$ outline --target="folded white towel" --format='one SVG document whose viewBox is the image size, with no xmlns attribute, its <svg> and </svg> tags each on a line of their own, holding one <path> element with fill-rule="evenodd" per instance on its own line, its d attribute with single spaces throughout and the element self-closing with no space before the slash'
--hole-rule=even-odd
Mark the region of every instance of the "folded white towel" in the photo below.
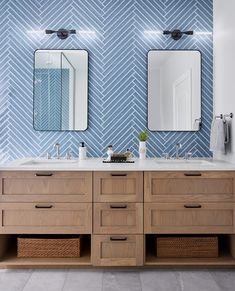
<svg viewBox="0 0 235 291">
<path fill-rule="evenodd" d="M 225 136 L 224 123 L 223 119 L 219 119 L 221 118 L 217 119 L 214 119 L 211 126 L 210 145 L 210 150 L 214 153 L 218 152 L 219 153 L 225 153 Z"/>
</svg>

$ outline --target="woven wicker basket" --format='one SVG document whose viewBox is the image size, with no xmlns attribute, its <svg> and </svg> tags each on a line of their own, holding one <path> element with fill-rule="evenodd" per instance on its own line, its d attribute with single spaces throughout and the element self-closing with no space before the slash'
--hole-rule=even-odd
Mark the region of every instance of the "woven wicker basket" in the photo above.
<svg viewBox="0 0 235 291">
<path fill-rule="evenodd" d="M 80 257 L 81 241 L 81 236 L 21 236 L 17 238 L 17 257 L 22 258 L 69 258 Z"/>
<path fill-rule="evenodd" d="M 178 237 L 156 237 L 156 253 L 157 257 L 162 258 L 211 258 L 218 257 L 218 236 L 209 236 L 187 237 L 182 236 Z"/>
</svg>

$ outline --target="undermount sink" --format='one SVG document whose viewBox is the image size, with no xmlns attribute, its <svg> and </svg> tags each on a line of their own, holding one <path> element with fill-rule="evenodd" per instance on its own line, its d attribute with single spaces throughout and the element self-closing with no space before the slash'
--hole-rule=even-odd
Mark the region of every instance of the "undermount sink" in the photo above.
<svg viewBox="0 0 235 291">
<path fill-rule="evenodd" d="M 199 165 L 213 165 L 213 163 L 209 161 L 205 160 L 190 159 L 186 160 L 188 159 L 159 159 L 155 162 L 159 164 L 164 164 L 179 165 L 177 164 L 186 165 L 194 164 Z"/>
<path fill-rule="evenodd" d="M 21 163 L 22 166 L 27 166 L 39 165 L 37 166 L 44 165 L 55 165 L 66 164 L 70 164 L 77 163 L 77 160 L 73 159 L 69 160 L 70 159 L 34 159 Z"/>
</svg>

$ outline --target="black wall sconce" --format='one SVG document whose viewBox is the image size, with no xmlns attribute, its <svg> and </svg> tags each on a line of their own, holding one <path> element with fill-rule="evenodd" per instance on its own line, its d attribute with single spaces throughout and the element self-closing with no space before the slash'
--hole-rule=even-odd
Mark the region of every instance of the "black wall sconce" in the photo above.
<svg viewBox="0 0 235 291">
<path fill-rule="evenodd" d="M 163 31 L 163 35 L 171 35 L 171 36 L 174 40 L 178 40 L 182 38 L 181 37 L 185 34 L 186 35 L 193 35 L 194 32 L 192 31 L 182 31 L 177 29 L 172 31 L 166 31 L 168 30 Z"/>
<path fill-rule="evenodd" d="M 58 38 L 62 39 L 66 39 L 70 34 L 76 34 L 76 30 L 67 30 L 62 28 L 56 31 L 57 30 L 45 30 L 46 35 L 47 34 L 51 34 L 56 33 L 58 37 Z"/>
</svg>

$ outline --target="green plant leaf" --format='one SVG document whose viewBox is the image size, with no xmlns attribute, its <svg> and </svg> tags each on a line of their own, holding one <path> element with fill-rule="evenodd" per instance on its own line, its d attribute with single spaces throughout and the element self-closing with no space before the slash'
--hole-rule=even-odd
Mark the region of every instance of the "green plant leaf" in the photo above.
<svg viewBox="0 0 235 291">
<path fill-rule="evenodd" d="M 147 141 L 147 140 L 149 136 L 149 134 L 147 130 L 145 130 L 141 132 L 138 134 L 138 139 L 143 142 Z"/>
</svg>

